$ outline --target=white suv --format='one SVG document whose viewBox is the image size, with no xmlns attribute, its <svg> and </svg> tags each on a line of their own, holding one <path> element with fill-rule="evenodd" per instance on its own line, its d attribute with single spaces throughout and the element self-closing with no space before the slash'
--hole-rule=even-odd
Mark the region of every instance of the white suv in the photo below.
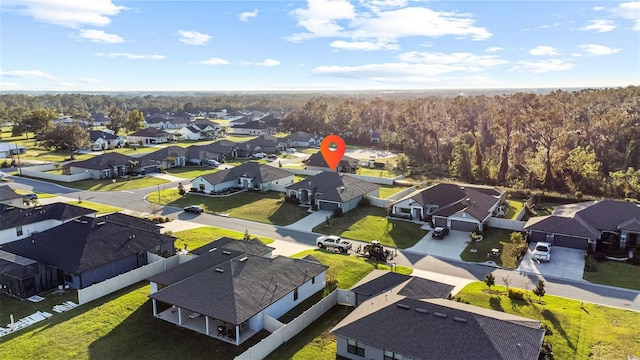
<svg viewBox="0 0 640 360">
<path fill-rule="evenodd" d="M 535 260 L 543 261 L 548 262 L 550 261 L 551 245 L 549 242 L 540 242 L 536 243 L 535 248 L 532 255 L 532 259 Z"/>
</svg>

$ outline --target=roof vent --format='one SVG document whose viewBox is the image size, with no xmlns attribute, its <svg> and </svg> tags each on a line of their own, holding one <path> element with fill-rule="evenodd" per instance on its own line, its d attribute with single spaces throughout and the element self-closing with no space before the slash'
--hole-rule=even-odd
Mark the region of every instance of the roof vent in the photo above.
<svg viewBox="0 0 640 360">
<path fill-rule="evenodd" d="M 79 223 L 82 221 L 78 219 L 73 220 L 78 223 Z"/>
<path fill-rule="evenodd" d="M 434 312 L 434 316 L 441 318 L 447 319 L 446 318 L 449 316 L 446 314 L 438 312 Z"/>
<path fill-rule="evenodd" d="M 86 224 L 89 222 L 85 221 L 81 221 L 82 224 Z"/>
<path fill-rule="evenodd" d="M 248 258 L 249 257 L 245 256 L 243 257 L 238 260 L 239 262 L 243 262 L 248 260 Z"/>
<path fill-rule="evenodd" d="M 458 317 L 454 316 L 453 319 L 454 321 L 463 323 L 467 323 L 468 320 L 466 318 Z"/>
<path fill-rule="evenodd" d="M 106 224 L 106 222 L 102 221 L 101 222 L 97 222 L 96 225 L 98 225 L 98 226 Z"/>
<path fill-rule="evenodd" d="M 208 252 L 212 252 L 217 250 L 217 248 L 213 247 L 215 248 L 213 248 L 209 250 L 208 251 Z"/>
<path fill-rule="evenodd" d="M 222 253 L 226 255 L 230 255 L 232 253 L 230 251 L 226 250 L 225 249 Z"/>
<path fill-rule="evenodd" d="M 219 268 L 215 268 L 215 271 L 221 273 L 225 272 L 224 271 L 224 270 Z"/>
<path fill-rule="evenodd" d="M 429 310 L 421 308 L 416 308 L 415 311 L 420 313 L 427 314 L 429 313 Z"/>
<path fill-rule="evenodd" d="M 404 304 L 398 303 L 396 304 L 398 308 L 404 309 L 406 310 L 410 309 L 410 306 Z"/>
</svg>

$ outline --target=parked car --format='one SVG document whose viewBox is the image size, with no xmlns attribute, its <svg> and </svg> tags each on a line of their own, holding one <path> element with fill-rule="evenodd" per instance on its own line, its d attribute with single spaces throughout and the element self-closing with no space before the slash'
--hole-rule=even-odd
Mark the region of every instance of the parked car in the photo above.
<svg viewBox="0 0 640 360">
<path fill-rule="evenodd" d="M 551 244 L 548 242 L 538 242 L 535 246 L 532 256 L 532 259 L 535 260 L 541 261 L 548 262 L 550 261 L 551 249 Z"/>
<path fill-rule="evenodd" d="M 278 159 L 277 155 L 273 154 L 269 154 L 271 155 L 267 155 L 266 159 L 272 161 L 274 161 Z"/>
<path fill-rule="evenodd" d="M 266 153 L 260 152 L 259 153 L 255 153 L 253 154 L 253 158 L 258 159 L 262 159 L 266 157 L 267 155 Z"/>
<path fill-rule="evenodd" d="M 318 237 L 316 241 L 318 248 L 328 248 L 337 249 L 340 253 L 345 253 L 352 248 L 352 242 L 343 240 L 338 236 L 334 235 L 324 235 Z"/>
<path fill-rule="evenodd" d="M 449 233 L 449 229 L 446 227 L 437 227 L 433 230 L 432 237 L 433 238 L 443 238 Z"/>
<path fill-rule="evenodd" d="M 290 154 L 293 154 L 297 152 L 298 151 L 294 148 L 287 148 L 286 152 Z"/>
<path fill-rule="evenodd" d="M 203 212 L 203 208 L 197 205 L 193 205 L 183 208 L 184 212 L 188 212 L 192 213 L 199 214 Z"/>
<path fill-rule="evenodd" d="M 220 165 L 220 162 L 217 161 L 213 159 L 208 159 L 206 162 L 206 164 L 210 166 L 217 167 Z"/>
<path fill-rule="evenodd" d="M 29 193 L 29 194 L 22 195 L 23 201 L 30 201 L 37 200 L 38 198 L 37 194 L 33 193 Z"/>
</svg>

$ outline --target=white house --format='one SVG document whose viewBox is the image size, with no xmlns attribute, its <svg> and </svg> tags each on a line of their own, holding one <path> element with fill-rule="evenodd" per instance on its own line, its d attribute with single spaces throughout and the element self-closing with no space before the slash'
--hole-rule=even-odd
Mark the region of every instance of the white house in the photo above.
<svg viewBox="0 0 640 360">
<path fill-rule="evenodd" d="M 27 153 L 26 152 L 26 147 L 24 146 L 12 143 L 6 143 L 2 142 L 1 144 L 0 142 L 0 158 L 9 158 L 15 155 L 19 155 Z"/>
<path fill-rule="evenodd" d="M 11 206 L 23 206 L 23 199 L 21 195 L 16 193 L 9 185 L 0 185 L 0 204 Z"/>
<path fill-rule="evenodd" d="M 215 172 L 197 177 L 191 181 L 192 188 L 204 193 L 211 194 L 233 188 L 239 188 L 263 191 L 285 191 L 285 186 L 293 184 L 294 180 L 294 174 L 286 170 L 254 162 L 248 162 L 232 168 Z"/>
</svg>

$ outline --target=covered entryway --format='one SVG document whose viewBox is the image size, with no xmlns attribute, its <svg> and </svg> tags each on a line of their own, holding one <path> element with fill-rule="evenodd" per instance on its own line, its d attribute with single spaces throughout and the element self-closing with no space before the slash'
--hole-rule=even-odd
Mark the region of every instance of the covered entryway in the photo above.
<svg viewBox="0 0 640 360">
<path fill-rule="evenodd" d="M 309 202 L 309 191 L 307 190 L 301 190 L 300 195 L 300 203 L 304 204 L 308 204 Z"/>
</svg>

